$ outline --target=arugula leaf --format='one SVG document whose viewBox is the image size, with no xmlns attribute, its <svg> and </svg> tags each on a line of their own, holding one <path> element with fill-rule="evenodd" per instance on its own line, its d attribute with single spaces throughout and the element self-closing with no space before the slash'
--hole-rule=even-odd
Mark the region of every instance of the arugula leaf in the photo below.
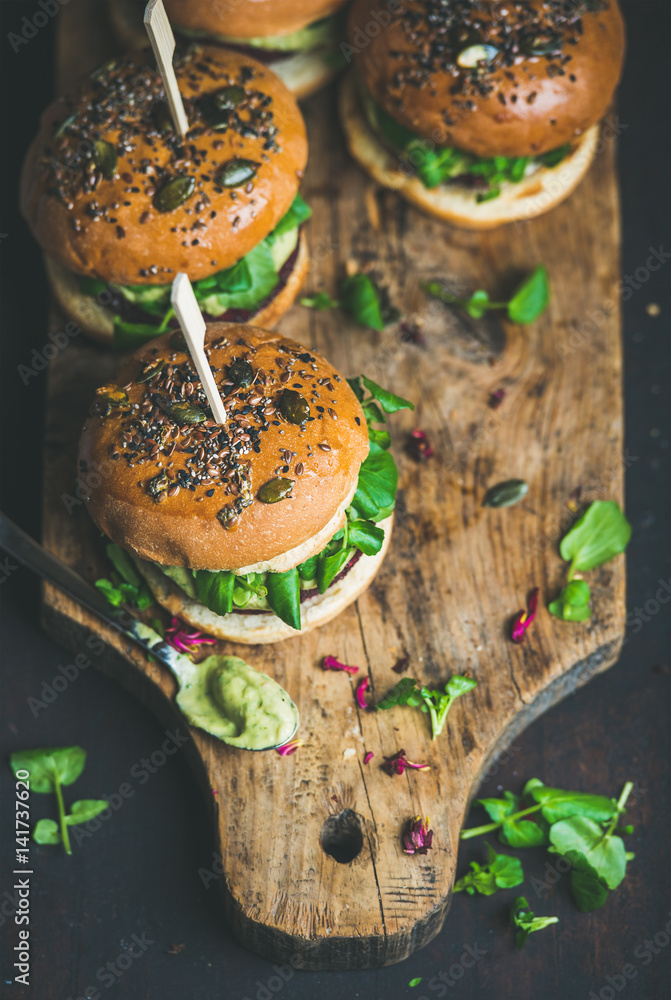
<svg viewBox="0 0 671 1000">
<path fill-rule="evenodd" d="M 405 677 L 395 685 L 377 705 L 378 709 L 385 710 L 397 706 L 410 705 L 416 707 L 422 705 L 422 698 L 417 681 L 409 677 Z"/>
<path fill-rule="evenodd" d="M 279 278 L 269 244 L 264 240 L 246 254 L 244 259 L 250 280 L 247 288 L 235 291 L 214 290 L 198 297 L 199 305 L 203 311 L 213 316 L 219 316 L 230 308 L 245 310 L 252 310 L 272 292 L 278 283 Z"/>
<path fill-rule="evenodd" d="M 536 158 L 538 162 L 549 168 L 553 168 L 565 159 L 569 154 L 571 150 L 570 142 L 566 144 L 539 156 Z"/>
<path fill-rule="evenodd" d="M 603 906 L 609 894 L 609 890 L 600 878 L 588 870 L 580 870 L 573 868 L 570 874 L 570 882 L 572 894 L 577 907 L 582 912 L 589 912 Z"/>
<path fill-rule="evenodd" d="M 287 213 L 284 215 L 270 235 L 273 240 L 291 230 L 297 228 L 309 219 L 312 215 L 312 211 L 299 193 L 297 193 Z"/>
<path fill-rule="evenodd" d="M 110 806 L 106 800 L 91 800 L 87 799 L 77 801 L 72 804 L 70 813 L 66 817 L 66 822 L 68 826 L 75 825 L 87 822 L 94 818 Z"/>
<path fill-rule="evenodd" d="M 65 785 L 72 784 L 82 773 L 86 760 L 86 751 L 77 745 L 59 748 L 44 748 L 11 753 L 10 761 L 13 772 L 24 769 L 30 772 L 30 790 L 42 794 L 54 791 L 57 783 Z"/>
<path fill-rule="evenodd" d="M 453 891 L 454 893 L 465 891 L 470 895 L 477 893 L 489 896 L 499 890 L 516 886 L 522 883 L 524 879 L 524 874 L 520 860 L 514 857 L 496 853 L 491 846 L 487 843 L 488 857 L 486 865 L 482 867 L 475 862 L 470 862 L 471 871 L 456 882 Z"/>
<path fill-rule="evenodd" d="M 235 583 L 234 573 L 225 571 L 217 571 L 197 570 L 194 574 L 198 600 L 215 613 L 222 616 L 231 612 L 233 604 L 233 590 Z"/>
<path fill-rule="evenodd" d="M 344 279 L 341 286 L 341 306 L 358 322 L 367 327 L 380 331 L 384 329 L 386 325 L 382 314 L 381 298 L 379 290 L 370 277 L 363 273 L 359 272 Z"/>
<path fill-rule="evenodd" d="M 369 454 L 360 467 L 357 488 L 351 505 L 367 519 L 375 519 L 382 509 L 392 506 L 395 500 L 398 483 L 398 470 L 391 454 L 374 442 L 371 442 Z"/>
<path fill-rule="evenodd" d="M 560 820 L 578 816 L 600 821 L 610 820 L 614 816 L 618 814 L 618 806 L 614 799 L 604 796 L 579 792 L 567 791 L 546 786 L 537 779 L 533 779 L 525 785 L 523 793 L 525 797 L 530 796 L 537 802 L 541 804 L 541 812 L 548 823 L 555 823 Z"/>
<path fill-rule="evenodd" d="M 537 823 L 523 817 L 531 812 L 538 810 L 539 806 L 524 810 L 520 810 L 521 798 L 506 790 L 503 800 L 491 798 L 476 800 L 482 806 L 494 823 L 478 829 L 482 832 L 488 832 L 499 827 L 499 838 L 500 842 L 515 848 L 542 846 L 548 843 L 546 831 Z M 471 831 L 463 831 L 473 836 Z"/>
<path fill-rule="evenodd" d="M 277 616 L 288 625 L 297 630 L 301 630 L 300 599 L 300 588 L 299 575 L 296 567 L 283 573 L 268 573 L 266 577 L 267 597 L 268 603 Z"/>
<path fill-rule="evenodd" d="M 300 298 L 299 303 L 304 307 L 321 311 L 340 307 L 340 302 L 332 298 L 325 292 L 321 291 L 312 296 Z"/>
<path fill-rule="evenodd" d="M 298 570 L 301 580 L 310 581 L 316 579 L 316 572 L 320 554 L 316 554 L 298 566 Z"/>
<path fill-rule="evenodd" d="M 319 593 L 324 594 L 335 578 L 346 565 L 353 553 L 352 548 L 351 547 L 340 548 L 332 554 L 326 554 L 319 562 L 317 569 L 316 576 Z"/>
<path fill-rule="evenodd" d="M 613 501 L 594 501 L 583 515 L 562 539 L 560 546 L 560 554 L 564 560 L 571 563 L 570 575 L 575 571 L 587 571 L 597 567 L 624 552 L 631 536 L 631 527 L 617 503 Z"/>
<path fill-rule="evenodd" d="M 410 678 L 404 678 L 378 703 L 377 708 L 384 710 L 400 705 L 408 705 L 412 707 L 421 707 L 422 711 L 428 712 L 431 720 L 432 739 L 436 739 L 442 730 L 448 712 L 454 700 L 471 690 L 478 684 L 475 680 L 455 674 L 446 684 L 444 691 L 436 690 L 430 690 L 425 686 L 418 687 L 418 682 Z"/>
<path fill-rule="evenodd" d="M 589 619 L 591 612 L 589 607 L 590 589 L 584 580 L 571 580 L 561 591 L 558 598 L 548 604 L 548 609 L 552 615 L 566 621 L 584 621 Z"/>
<path fill-rule="evenodd" d="M 515 941 L 517 948 L 521 950 L 530 934 L 538 931 L 550 925 L 558 922 L 559 917 L 536 917 L 529 907 L 527 900 L 520 896 L 515 899 L 511 909 L 511 920 L 514 928 L 516 928 Z"/>
<path fill-rule="evenodd" d="M 578 871 L 584 871 L 599 878 L 610 889 L 615 889 L 624 879 L 626 868 L 625 845 L 621 838 L 605 831 L 593 820 L 583 816 L 575 816 L 555 823 L 550 828 L 550 839 L 557 852 L 566 857 Z"/>
<path fill-rule="evenodd" d="M 547 307 L 550 299 L 550 293 L 548 273 L 544 265 L 539 265 L 522 283 L 508 303 L 507 312 L 511 321 L 522 325 L 530 324 L 535 321 Z"/>
<path fill-rule="evenodd" d="M 202 300 L 211 294 L 223 294 L 232 295 L 250 290 L 253 283 L 252 275 L 248 259 L 244 257 L 233 265 L 208 277 L 194 282 L 192 286 L 197 299 Z"/>
<path fill-rule="evenodd" d="M 82 294 L 91 297 L 96 297 L 102 293 L 108 291 L 109 286 L 106 282 L 100 279 L 86 276 L 79 276 L 79 288 Z"/>
<path fill-rule="evenodd" d="M 16 752 L 10 755 L 10 764 L 15 774 L 19 771 L 27 770 L 29 774 L 30 787 L 32 791 L 43 794 L 54 792 L 57 799 L 61 840 L 67 854 L 72 854 L 71 849 L 61 786 L 72 784 L 82 773 L 86 760 L 86 751 L 78 745 L 58 748 L 43 748 Z M 39 836 L 47 839 L 37 841 L 40 843 L 55 843 L 53 827 L 49 822 L 40 827 Z"/>
<path fill-rule="evenodd" d="M 364 375 L 362 375 L 361 380 L 363 384 L 373 398 L 378 402 L 384 413 L 390 414 L 402 409 L 409 409 L 414 411 L 415 408 L 413 403 L 388 391 Z"/>
<path fill-rule="evenodd" d="M 38 821 L 33 831 L 33 838 L 35 842 L 41 845 L 52 845 L 60 843 L 62 839 L 59 829 L 58 823 L 54 820 L 45 818 Z"/>
<path fill-rule="evenodd" d="M 160 331 L 157 325 L 133 323 L 126 322 L 122 320 L 117 316 L 114 320 L 113 345 L 116 350 L 123 351 L 136 348 L 160 335 Z"/>
<path fill-rule="evenodd" d="M 461 298 L 451 294 L 443 283 L 437 281 L 421 282 L 420 287 L 429 295 L 449 305 L 463 308 L 473 319 L 480 319 L 489 310 L 506 309 L 508 317 L 511 321 L 523 325 L 531 323 L 544 311 L 550 301 L 550 290 L 547 269 L 540 264 L 522 283 L 509 301 L 492 302 L 487 292 L 482 289 L 475 290 L 469 298 Z M 486 200 L 488 196 L 484 195 L 480 200 Z"/>
<path fill-rule="evenodd" d="M 382 546 L 385 535 L 384 529 L 377 527 L 372 521 L 366 520 L 356 520 L 349 525 L 348 534 L 348 538 L 349 542 L 361 551 L 364 555 L 371 556 L 379 552 Z"/>
<path fill-rule="evenodd" d="M 468 300 L 464 304 L 465 311 L 473 318 L 478 319 L 482 317 L 489 307 L 490 299 L 488 293 L 484 290 L 480 289 L 475 291 Z"/>
<path fill-rule="evenodd" d="M 142 586 L 142 579 L 131 559 L 130 555 L 123 549 L 115 543 L 109 543 L 106 547 L 106 555 L 118 573 L 122 580 L 138 589 Z"/>
</svg>

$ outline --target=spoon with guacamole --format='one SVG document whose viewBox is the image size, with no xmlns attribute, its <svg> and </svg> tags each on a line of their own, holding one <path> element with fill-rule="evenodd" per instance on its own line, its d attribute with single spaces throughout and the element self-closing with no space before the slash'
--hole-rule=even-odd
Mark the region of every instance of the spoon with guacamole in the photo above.
<svg viewBox="0 0 671 1000">
<path fill-rule="evenodd" d="M 202 729 L 229 745 L 248 750 L 270 750 L 284 745 L 295 736 L 299 722 L 298 710 L 286 691 L 268 675 L 255 669 L 240 658 L 215 654 L 198 664 L 171 646 L 156 632 L 135 617 L 135 613 L 125 606 L 113 608 L 99 590 L 93 587 L 74 570 L 49 552 L 0 512 L 0 547 L 41 576 L 73 597 L 116 630 L 121 632 L 148 651 L 173 673 L 179 684 L 176 702 L 192 725 Z"/>
<path fill-rule="evenodd" d="M 268 750 L 281 746 L 290 741 L 297 731 L 299 720 L 298 710 L 286 691 L 270 676 L 254 668 L 238 657 L 213 654 L 199 664 L 165 644 L 161 637 L 150 628 L 138 622 L 133 629 L 139 639 L 156 653 L 160 653 L 161 661 L 168 666 L 180 685 L 175 701 L 191 724 L 206 731 L 229 745 L 248 750 Z"/>
</svg>

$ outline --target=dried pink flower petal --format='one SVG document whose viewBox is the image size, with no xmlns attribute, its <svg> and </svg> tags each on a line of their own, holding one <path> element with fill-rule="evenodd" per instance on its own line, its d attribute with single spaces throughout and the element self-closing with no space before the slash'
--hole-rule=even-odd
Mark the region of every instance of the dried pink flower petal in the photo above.
<svg viewBox="0 0 671 1000">
<path fill-rule="evenodd" d="M 165 631 L 165 639 L 167 643 L 180 652 L 189 654 L 196 651 L 198 646 L 203 645 L 216 645 L 217 640 L 204 634 L 197 630 L 189 631 L 186 625 L 176 617 L 172 617 L 170 625 Z"/>
<path fill-rule="evenodd" d="M 506 395 L 506 391 L 504 388 L 500 388 L 490 394 L 489 402 L 488 404 L 491 409 L 498 409 L 503 402 Z"/>
<path fill-rule="evenodd" d="M 519 613 L 513 620 L 511 637 L 513 642 L 520 643 L 524 640 L 526 630 L 530 627 L 536 615 L 538 604 L 539 588 L 536 587 L 529 593 L 527 610 Z"/>
<path fill-rule="evenodd" d="M 410 433 L 409 450 L 412 456 L 419 461 L 425 461 L 432 457 L 434 453 L 433 448 L 425 432 L 417 428 Z"/>
<path fill-rule="evenodd" d="M 373 757 L 374 757 L 374 753 L 370 751 L 365 754 L 363 761 L 364 764 L 368 764 Z"/>
<path fill-rule="evenodd" d="M 415 321 L 409 320 L 403 320 L 400 325 L 400 338 L 402 342 L 409 343 L 413 343 L 419 346 L 424 346 L 426 342 L 424 335 L 420 327 Z"/>
<path fill-rule="evenodd" d="M 357 666 L 353 666 L 342 663 L 332 656 L 328 655 L 323 658 L 322 667 L 325 670 L 329 670 L 344 671 L 350 674 L 357 673 L 359 669 Z"/>
<path fill-rule="evenodd" d="M 300 747 L 304 745 L 305 741 L 302 739 L 294 739 L 283 745 L 275 748 L 277 753 L 283 756 L 291 755 Z"/>
<path fill-rule="evenodd" d="M 430 769 L 430 765 L 414 763 L 407 758 L 403 748 L 394 755 L 390 757 L 384 756 L 384 763 L 380 765 L 383 770 L 390 775 L 397 774 L 403 774 L 404 770 L 407 768 L 425 771 Z"/>
<path fill-rule="evenodd" d="M 370 707 L 367 703 L 365 697 L 366 692 L 369 686 L 369 677 L 364 677 L 359 683 L 356 688 L 355 695 L 358 706 L 363 710 L 370 711 Z"/>
<path fill-rule="evenodd" d="M 430 823 L 429 817 L 423 822 L 421 817 L 417 816 L 410 821 L 410 825 L 403 837 L 403 852 L 410 854 L 417 854 L 426 855 L 428 850 L 432 848 L 433 832 L 429 827 Z"/>
</svg>

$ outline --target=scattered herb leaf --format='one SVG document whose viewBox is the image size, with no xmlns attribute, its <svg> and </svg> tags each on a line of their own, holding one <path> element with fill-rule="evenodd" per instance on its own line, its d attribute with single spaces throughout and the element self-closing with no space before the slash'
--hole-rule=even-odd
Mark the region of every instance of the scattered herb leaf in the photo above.
<svg viewBox="0 0 671 1000">
<path fill-rule="evenodd" d="M 62 843 L 66 854 L 72 854 L 68 830 L 69 826 L 89 821 L 109 806 L 106 800 L 81 800 L 73 804 L 71 813 L 66 814 L 61 787 L 72 784 L 82 773 L 86 760 L 86 751 L 78 745 L 58 748 L 43 748 L 12 753 L 9 761 L 14 773 L 28 771 L 31 791 L 41 794 L 55 793 L 57 799 L 59 820 L 44 819 L 37 822 L 33 835 L 36 842 L 42 844 Z"/>
<path fill-rule="evenodd" d="M 539 265 L 520 285 L 509 301 L 492 302 L 487 292 L 481 289 L 476 290 L 469 298 L 462 298 L 452 295 L 444 284 L 438 281 L 422 282 L 421 287 L 425 292 L 449 305 L 463 308 L 473 319 L 480 319 L 487 311 L 505 309 L 509 320 L 520 325 L 527 325 L 535 321 L 546 308 L 550 300 L 550 288 L 547 270 L 544 265 Z"/>
<path fill-rule="evenodd" d="M 529 907 L 527 900 L 520 896 L 515 899 L 511 909 L 511 919 L 513 926 L 516 930 L 515 937 L 515 942 L 518 949 L 522 949 L 529 935 L 551 925 L 559 922 L 559 918 L 555 916 L 549 917 L 536 917 Z"/>
<path fill-rule="evenodd" d="M 417 681 L 411 678 L 404 678 L 388 692 L 384 699 L 378 703 L 377 708 L 383 710 L 398 706 L 408 705 L 412 707 L 421 707 L 422 711 L 428 712 L 431 721 L 432 739 L 436 739 L 442 730 L 449 708 L 456 699 L 474 688 L 478 684 L 474 679 L 459 675 L 455 675 L 446 683 L 444 691 L 428 689 L 425 685 L 420 687 Z"/>
<path fill-rule="evenodd" d="M 489 896 L 501 889 L 511 888 L 522 883 L 524 879 L 524 873 L 520 859 L 507 855 L 499 854 L 487 843 L 488 857 L 487 862 L 483 867 L 475 862 L 470 862 L 471 871 L 456 882 L 452 892 L 466 891 L 470 896 L 478 893 Z"/>
</svg>

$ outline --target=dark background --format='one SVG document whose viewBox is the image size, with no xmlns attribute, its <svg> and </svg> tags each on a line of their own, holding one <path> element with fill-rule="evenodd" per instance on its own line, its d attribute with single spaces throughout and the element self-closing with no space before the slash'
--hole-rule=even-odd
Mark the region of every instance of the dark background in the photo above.
<svg viewBox="0 0 671 1000">
<path fill-rule="evenodd" d="M 537 913 L 559 915 L 560 924 L 532 937 L 519 955 L 506 922 L 513 891 L 486 899 L 457 896 L 441 935 L 402 965 L 375 971 L 343 973 L 297 973 L 280 989 L 271 964 L 239 947 L 224 922 L 216 887 L 205 888 L 197 870 L 211 867 L 214 845 L 203 804 L 184 760 L 176 753 L 113 816 L 69 858 L 55 848 L 31 846 L 34 869 L 32 900 L 33 985 L 28 989 L 13 984 L 13 951 L 18 936 L 12 918 L 0 917 L 4 942 L 3 995 L 54 1000 L 86 996 L 86 987 L 97 985 L 104 998 L 171 1000 L 177 997 L 267 1000 L 271 997 L 378 1000 L 441 995 L 428 989 L 429 980 L 457 964 L 466 944 L 486 953 L 473 968 L 456 972 L 442 995 L 522 1000 L 668 996 L 671 964 L 669 870 L 669 721 L 668 614 L 654 597 L 664 583 L 671 588 L 667 406 L 669 367 L 670 265 L 664 265 L 624 305 L 626 428 L 626 510 L 634 530 L 628 553 L 628 633 L 620 663 L 528 728 L 482 790 L 492 796 L 503 787 L 517 790 L 533 775 L 551 784 L 617 795 L 626 779 L 636 783 L 628 814 L 637 829 L 627 844 L 637 853 L 624 882 L 601 910 L 583 916 L 572 905 L 566 877 L 546 888 L 528 880 L 523 888 Z M 1 0 L 3 146 L 0 230 L 2 281 L 2 509 L 28 531 L 39 537 L 45 375 L 24 386 L 16 369 L 45 343 L 47 298 L 38 250 L 19 215 L 16 190 L 21 158 L 52 91 L 54 20 L 15 55 L 6 36 L 38 9 L 36 0 Z M 115 792 L 136 764 L 160 747 L 165 735 L 153 717 L 116 685 L 89 668 L 36 718 L 28 705 L 72 658 L 39 632 L 37 582 L 23 569 L 12 572 L 2 586 L 4 722 L 0 772 L 4 852 L 0 874 L 0 903 L 13 884 L 13 781 L 6 757 L 13 749 L 78 743 L 89 750 L 88 766 L 76 787 L 77 797 L 99 797 Z M 663 0 L 624 1 L 629 51 L 618 103 L 623 130 L 619 145 L 623 224 L 623 275 L 634 275 L 654 248 L 671 251 L 669 86 L 671 5 Z M 96 980 L 96 971 L 126 952 L 134 934 L 154 943 L 107 989 Z M 545 881 L 545 851 L 524 852 L 526 874 Z M 462 847 L 459 874 L 485 851 L 481 839 Z M 52 804 L 47 796 L 32 796 L 34 819 L 47 814 Z M 624 980 L 621 968 L 630 964 L 636 976 Z M 651 302 L 661 306 L 660 316 L 647 313 Z M 408 981 L 421 975 L 423 984 L 412 990 Z M 185 945 L 172 955 L 170 945 Z"/>
</svg>

